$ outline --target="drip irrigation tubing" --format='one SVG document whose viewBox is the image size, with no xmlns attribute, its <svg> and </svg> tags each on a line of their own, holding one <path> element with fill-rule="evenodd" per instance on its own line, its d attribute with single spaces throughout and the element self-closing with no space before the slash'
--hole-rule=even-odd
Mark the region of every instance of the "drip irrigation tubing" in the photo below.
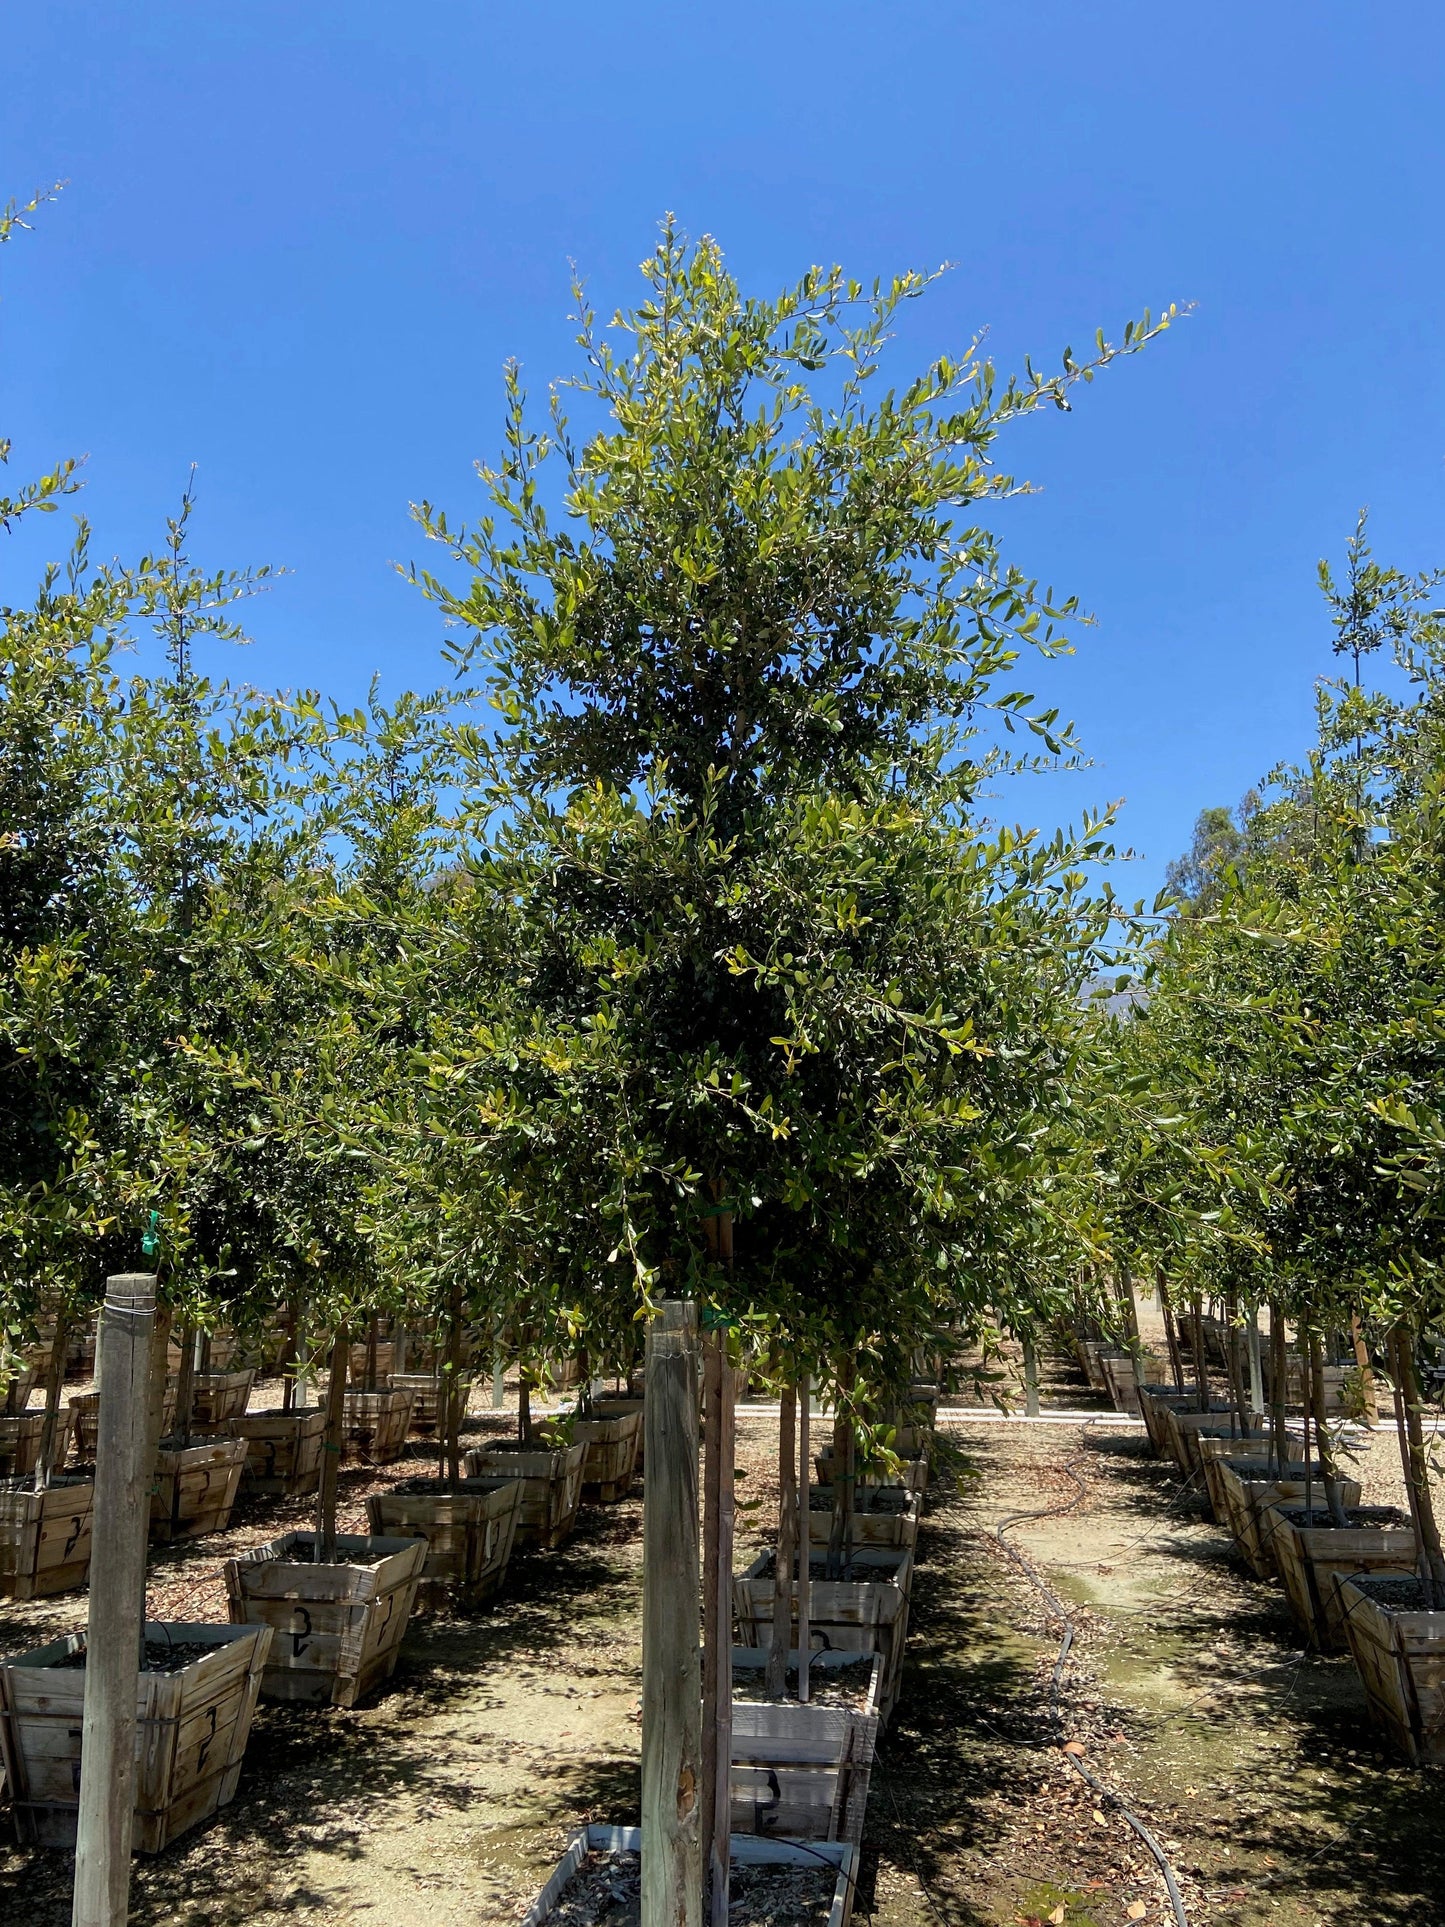
<svg viewBox="0 0 1445 1927">
<path fill-rule="evenodd" d="M 1019 1566 L 1044 1599 L 1053 1618 L 1064 1628 L 1061 1643 L 1052 1670 L 1049 1695 L 1049 1716 L 1059 1737 L 1061 1755 L 1106 1804 L 1118 1810 L 1153 1858 L 1163 1878 L 1177 1927 L 1190 1927 L 1187 1911 L 1169 1857 L 1152 1830 L 1117 1791 L 1103 1783 L 1077 1754 L 1065 1751 L 1064 1724 L 1059 1704 L 1064 1671 L 1074 1643 L 1076 1623 L 1067 1607 L 1026 1554 L 1008 1542 L 1004 1535 L 1018 1525 L 1069 1515 L 1085 1502 L 1089 1492 L 1074 1467 L 1083 1451 L 1081 1438 L 1080 1454 L 1062 1468 L 1077 1488 L 1075 1496 L 1064 1504 L 1008 1515 L 992 1529 L 1000 1549 Z"/>
</svg>

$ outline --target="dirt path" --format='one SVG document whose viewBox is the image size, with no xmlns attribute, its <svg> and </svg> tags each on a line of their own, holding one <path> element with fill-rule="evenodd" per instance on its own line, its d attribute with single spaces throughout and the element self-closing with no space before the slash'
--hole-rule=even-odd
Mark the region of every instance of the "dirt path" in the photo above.
<svg viewBox="0 0 1445 1927">
<path fill-rule="evenodd" d="M 1227 1540 L 1171 1468 L 1149 1459 L 1143 1436 L 1102 1422 L 1085 1428 L 950 1426 L 950 1437 L 968 1461 L 956 1498 L 932 1508 L 921 1546 L 904 1697 L 874 1778 L 861 1915 L 883 1927 L 969 1927 L 1055 1919 L 1080 1927 L 1172 1920 L 1154 1864 L 1117 1812 L 1106 1810 L 1065 1763 L 1047 1715 L 1049 1674 L 1059 1642 L 1034 1586 L 992 1541 L 992 1527 L 1009 1512 L 1068 1505 L 1079 1496 L 1070 1465 L 1086 1487 L 1083 1502 L 1059 1517 L 1023 1524 L 1010 1536 L 1077 1610 L 1078 1644 L 1062 1698 L 1068 1735 L 1084 1742 L 1091 1767 L 1131 1801 L 1168 1846 L 1196 1927 L 1310 1927 L 1330 1921 L 1353 1927 L 1439 1927 L 1445 1920 L 1445 1829 L 1440 1828 L 1440 1776 L 1403 1767 L 1376 1742 L 1350 1660 L 1308 1655 L 1278 1591 L 1257 1583 L 1229 1561 Z"/>
<path fill-rule="evenodd" d="M 945 1454 L 954 1461 L 924 1524 L 903 1698 L 875 1776 L 857 1918 L 863 1927 L 1007 1927 L 1059 1917 L 1071 1927 L 1122 1927 L 1134 1901 L 1160 1922 L 1162 1889 L 1145 1852 L 1066 1767 L 1047 1717 L 1047 1677 L 1057 1645 L 1032 1585 L 988 1537 L 1003 1514 L 1075 1499 L 1074 1463 L 1088 1495 L 1070 1515 L 1021 1527 L 1016 1541 L 1080 1609 L 1080 1655 L 1064 1696 L 1068 1725 L 1101 1775 L 1128 1792 L 1168 1843 L 1185 1880 L 1194 1927 L 1441 1925 L 1445 1912 L 1445 1842 L 1438 1824 L 1439 1779 L 1397 1766 L 1375 1746 L 1349 1662 L 1304 1655 L 1279 1596 L 1230 1568 L 1222 1535 L 1204 1521 L 1191 1494 L 1167 1512 L 1176 1475 L 1146 1458 L 1142 1435 L 1103 1421 L 1094 1428 L 954 1425 Z M 519 1558 L 503 1595 L 481 1614 L 415 1623 L 391 1690 L 360 1711 L 262 1707 L 236 1802 L 212 1824 L 156 1861 L 137 1861 L 134 1926 L 500 1927 L 525 1911 L 571 1827 L 586 1819 L 633 1821 L 637 1809 L 641 1527 L 639 1500 L 585 1511 L 579 1536 L 560 1553 Z M 0 1847 L 0 1921 L 7 1927 L 64 1927 L 69 1919 L 69 1856 Z M 151 1599 L 223 1619 L 215 1539 L 162 1559 Z M 739 1561 L 771 1530 L 773 1421 L 743 1422 L 744 1532 Z M 84 1620 L 85 1595 L 0 1611 L 0 1650 L 14 1651 Z M 277 1528 L 273 1513 L 242 1516 L 233 1537 L 247 1543 Z"/>
</svg>

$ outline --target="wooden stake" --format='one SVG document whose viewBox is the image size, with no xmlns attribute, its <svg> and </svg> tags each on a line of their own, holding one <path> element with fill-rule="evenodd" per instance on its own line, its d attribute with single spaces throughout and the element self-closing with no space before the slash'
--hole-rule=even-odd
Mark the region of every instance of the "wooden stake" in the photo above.
<svg viewBox="0 0 1445 1927">
<path fill-rule="evenodd" d="M 461 1393 L 463 1300 L 460 1285 L 453 1285 L 449 1299 L 445 1392 L 441 1403 L 444 1417 L 445 1476 L 455 1488 L 461 1477 L 459 1438 L 461 1422 Z"/>
<path fill-rule="evenodd" d="M 41 1440 L 34 1478 L 34 1489 L 37 1493 L 46 1490 L 54 1469 L 56 1438 L 70 1323 L 68 1312 L 60 1307 L 56 1315 L 55 1331 L 48 1361 L 44 1391 L 44 1417 Z"/>
<path fill-rule="evenodd" d="M 179 1341 L 180 1361 L 175 1428 L 183 1448 L 190 1445 L 190 1432 L 194 1394 L 195 1330 L 187 1320 L 181 1324 Z"/>
<path fill-rule="evenodd" d="M 1038 1417 L 1040 1412 L 1038 1357 L 1034 1339 L 1026 1333 L 1021 1340 L 1023 1353 L 1026 1417 Z"/>
<path fill-rule="evenodd" d="M 1252 1428 L 1261 1424 L 1265 1411 L 1265 1404 L 1258 1308 L 1252 1306 L 1248 1313 L 1246 1327 L 1246 1339 L 1250 1386 L 1250 1407 Z"/>
<path fill-rule="evenodd" d="M 337 1499 L 340 1463 L 344 1438 L 344 1398 L 349 1355 L 349 1336 L 344 1324 L 334 1335 L 331 1353 L 322 1459 L 318 1490 L 316 1552 L 316 1563 L 333 1563 L 335 1558 Z"/>
<path fill-rule="evenodd" d="M 105 1582 L 90 1586 L 72 1927 L 123 1927 L 127 1921 L 136 1770 L 136 1733 L 150 1483 L 148 1398 L 156 1280 L 153 1274 L 125 1274 L 109 1278 L 96 1342 L 100 1398 L 91 1564 Z"/>
<path fill-rule="evenodd" d="M 731 1676 L 732 1629 L 731 1586 L 733 1556 L 736 1374 L 728 1362 L 726 1333 L 717 1331 L 703 1341 L 705 1379 L 704 1440 L 702 1786 L 701 1828 L 707 1854 L 708 1927 L 727 1927 L 729 1899 L 730 1792 L 732 1703 Z"/>
<path fill-rule="evenodd" d="M 800 1537 L 807 1543 L 809 1520 L 799 1518 L 797 1468 L 797 1389 L 790 1385 L 784 1387 L 780 1399 L 778 1468 L 780 1495 L 774 1570 L 775 1580 L 772 1639 L 765 1671 L 765 1693 L 769 1700 L 782 1700 L 786 1692 L 787 1660 L 792 1638 L 792 1602 L 791 1577 Z"/>
<path fill-rule="evenodd" d="M 701 1685 L 699 1643 L 697 1340 L 696 1308 L 690 1301 L 666 1301 L 647 1332 L 646 1361 L 643 1604 L 641 1927 L 701 1927 L 703 1855 L 700 1808 L 701 1750 Z"/>
<path fill-rule="evenodd" d="M 810 1564 L 811 1554 L 810 1499 L 811 1470 L 810 1447 L 811 1395 L 809 1374 L 803 1373 L 798 1384 L 799 1414 L 799 1512 L 801 1523 L 797 1564 L 798 1697 L 800 1703 L 807 1704 L 810 1696 Z M 791 1620 L 791 1573 L 781 1575 L 781 1583 L 788 1585 L 790 1597 L 789 1616 Z"/>
<path fill-rule="evenodd" d="M 1352 1312 L 1350 1319 L 1350 1333 L 1356 1365 L 1360 1378 L 1364 1422 L 1371 1427 L 1379 1423 L 1378 1397 L 1375 1380 L 1358 1315 Z"/>
<path fill-rule="evenodd" d="M 1287 1339 L 1283 1312 L 1279 1301 L 1270 1302 L 1271 1412 L 1272 1454 L 1276 1475 L 1282 1478 L 1288 1459 L 1286 1407 L 1287 1403 Z"/>
</svg>

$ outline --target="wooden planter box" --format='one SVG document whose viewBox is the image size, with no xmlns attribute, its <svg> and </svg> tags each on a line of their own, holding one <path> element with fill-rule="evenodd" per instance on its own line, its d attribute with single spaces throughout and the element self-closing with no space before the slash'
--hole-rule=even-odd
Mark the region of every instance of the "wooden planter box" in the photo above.
<svg viewBox="0 0 1445 1927">
<path fill-rule="evenodd" d="M 1355 1579 L 1336 1574 L 1333 1581 L 1349 1647 L 1361 1678 L 1372 1715 L 1401 1751 L 1418 1763 L 1445 1764 L 1445 1611 L 1397 1610 L 1375 1594 L 1377 1587 L 1391 1584 L 1384 1575 Z"/>
<path fill-rule="evenodd" d="M 315 1564 L 316 1534 L 294 1531 L 227 1561 L 224 1570 L 232 1623 L 269 1626 L 275 1634 L 261 1686 L 263 1698 L 350 1707 L 393 1673 L 428 1547 L 424 1538 L 337 1536 L 338 1563 Z"/>
<path fill-rule="evenodd" d="M 1144 1419 L 1151 1446 L 1157 1457 L 1169 1456 L 1169 1440 L 1167 1428 L 1167 1412 L 1172 1409 L 1187 1409 L 1198 1403 L 1195 1395 L 1187 1391 L 1178 1391 L 1171 1385 L 1155 1384 L 1138 1387 L 1138 1395 L 1141 1414 Z"/>
<path fill-rule="evenodd" d="M 377 1390 L 344 1392 L 345 1458 L 354 1457 L 377 1464 L 388 1463 L 402 1455 L 411 1423 L 414 1397 L 410 1390 Z"/>
<path fill-rule="evenodd" d="M 1274 1509 L 1277 1504 L 1302 1505 L 1308 1485 L 1318 1501 L 1322 1494 L 1318 1470 L 1306 1481 L 1304 1465 L 1292 1464 L 1286 1468 L 1284 1478 L 1273 1478 L 1266 1465 L 1258 1468 L 1257 1476 L 1244 1478 L 1241 1482 L 1245 1522 L 1245 1557 L 1258 1576 L 1267 1579 L 1280 1576 L 1274 1546 L 1276 1522 Z M 1358 1482 L 1341 1481 L 1342 1500 L 1347 1508 L 1359 1505 L 1361 1494 Z"/>
<path fill-rule="evenodd" d="M 93 1465 L 96 1456 L 98 1433 L 99 1393 L 93 1392 L 72 1396 L 66 1408 L 70 1418 L 71 1434 L 76 1461 L 83 1465 Z M 178 1381 L 172 1378 L 167 1380 L 162 1409 L 162 1436 L 168 1435 L 174 1427 L 178 1394 Z"/>
<path fill-rule="evenodd" d="M 16 1408 L 16 1415 L 25 1411 L 32 1391 L 39 1376 L 39 1367 L 31 1362 L 23 1362 L 16 1371 L 0 1381 L 0 1410 L 11 1401 L 12 1390 L 14 1394 L 13 1402 Z"/>
<path fill-rule="evenodd" d="M 1238 1437 L 1237 1418 L 1229 1407 L 1215 1405 L 1207 1412 L 1166 1407 L 1164 1420 L 1168 1453 L 1186 1476 L 1202 1474 L 1202 1462 L 1199 1452 L 1199 1440 L 1202 1435 L 1227 1438 Z"/>
<path fill-rule="evenodd" d="M 901 1488 L 870 1488 L 858 1494 L 853 1514 L 852 1546 L 915 1549 L 921 1506 L 921 1495 Z M 832 1508 L 830 1496 L 816 1488 L 810 1490 L 809 1526 L 811 1546 L 825 1552 L 831 1536 Z"/>
<path fill-rule="evenodd" d="M 517 1542 L 553 1549 L 564 1543 L 574 1530 L 581 1501 L 583 1476 L 587 1447 L 580 1443 L 551 1450 L 541 1447 L 523 1449 L 502 1441 L 468 1451 L 465 1463 L 468 1477 L 521 1479 L 524 1489 L 517 1529 Z"/>
<path fill-rule="evenodd" d="M 1274 1519 L 1269 1545 L 1296 1619 L 1318 1652 L 1346 1651 L 1348 1644 L 1342 1611 L 1333 1581 L 1335 1573 L 1347 1577 L 1382 1571 L 1408 1577 L 1415 1573 L 1415 1540 L 1407 1521 L 1395 1507 L 1353 1513 L 1349 1529 L 1333 1528 L 1317 1499 L 1311 1526 L 1303 1524 L 1303 1507 L 1277 1502 L 1270 1508 Z"/>
<path fill-rule="evenodd" d="M 1126 1414 L 1141 1416 L 1134 1357 L 1126 1351 L 1106 1350 L 1099 1353 L 1099 1362 L 1104 1378 L 1104 1386 L 1115 1409 Z"/>
<path fill-rule="evenodd" d="M 929 1478 L 929 1466 L 926 1457 L 914 1460 L 904 1460 L 899 1475 L 876 1476 L 860 1470 L 856 1479 L 856 1490 L 859 1501 L 871 1490 L 901 1490 L 918 1494 L 921 1500 L 927 1489 Z M 818 1486 L 831 1492 L 834 1481 L 834 1458 L 830 1445 L 815 1456 L 814 1465 Z"/>
<path fill-rule="evenodd" d="M 159 1543 L 224 1529 L 229 1523 L 247 1456 L 247 1441 L 227 1436 L 202 1439 L 183 1447 L 177 1437 L 163 1441 L 158 1452 L 151 1499 L 150 1538 Z"/>
<path fill-rule="evenodd" d="M 900 1690 L 914 1554 L 877 1548 L 855 1551 L 849 1559 L 854 1571 L 869 1570 L 869 1578 L 826 1579 L 824 1558 L 816 1554 L 810 1559 L 809 1634 L 825 1650 L 878 1651 L 884 1659 L 879 1714 L 882 1721 L 889 1719 Z M 734 1578 L 734 1609 L 744 1645 L 763 1646 L 771 1644 L 774 1600 L 773 1552 L 761 1553 L 745 1573 Z M 791 1638 L 797 1639 L 796 1579 L 791 1582 L 792 1600 Z"/>
<path fill-rule="evenodd" d="M 733 1833 L 844 1840 L 860 1847 L 880 1720 L 884 1657 L 874 1652 L 866 1700 L 861 1710 L 788 1700 L 770 1703 L 734 1698 L 732 1714 L 731 1825 Z M 856 1663 L 858 1655 L 835 1651 L 812 1654 L 809 1674 L 816 1680 Z M 760 1648 L 733 1649 L 734 1689 L 742 1672 L 761 1673 L 769 1653 Z M 796 1670 L 797 1654 L 792 1653 L 789 1666 Z"/>
<path fill-rule="evenodd" d="M 246 1442 L 243 1480 L 248 1491 L 268 1496 L 298 1496 L 317 1490 L 326 1424 L 326 1412 L 318 1407 L 250 1412 L 230 1421 L 231 1435 Z"/>
<path fill-rule="evenodd" d="M 1109 1348 L 1104 1340 L 1083 1339 L 1079 1344 L 1080 1361 L 1091 1389 L 1104 1393 L 1108 1391 L 1100 1354 Z"/>
<path fill-rule="evenodd" d="M 504 1582 L 522 1506 L 524 1488 L 520 1478 L 479 1478 L 463 1480 L 454 1489 L 441 1479 L 411 1479 L 367 1499 L 368 1516 L 373 1534 L 425 1540 L 426 1550 L 418 1594 L 429 1604 L 456 1591 L 476 1604 L 494 1595 Z"/>
<path fill-rule="evenodd" d="M 0 1477 L 21 1477 L 34 1472 L 39 1457 L 45 1418 L 44 1410 L 39 1409 L 8 1417 L 0 1416 Z M 63 1464 L 68 1452 L 70 1424 L 68 1407 L 61 1407 L 57 1414 L 53 1465 Z"/>
<path fill-rule="evenodd" d="M 820 1842 L 799 1846 L 783 1839 L 773 1840 L 734 1834 L 729 1842 L 731 1867 L 774 1865 L 818 1867 L 820 1860 L 837 1867 L 836 1885 L 826 1927 L 849 1927 L 857 1878 L 857 1849 L 848 1841 Z M 574 1880 L 590 1853 L 641 1852 L 642 1829 L 593 1825 L 581 1829 L 572 1837 L 553 1875 L 522 1919 L 519 1927 L 546 1927 L 557 1918 Z"/>
<path fill-rule="evenodd" d="M 1230 1462 L 1267 1467 L 1270 1444 L 1269 1436 L 1257 1433 L 1253 1436 L 1228 1438 L 1203 1435 L 1197 1441 L 1207 1496 L 1214 1519 L 1221 1524 L 1228 1524 L 1227 1501 L 1223 1483 L 1223 1466 Z M 1305 1444 L 1302 1437 L 1290 1433 L 1287 1437 L 1289 1450 L 1302 1456 Z"/>
<path fill-rule="evenodd" d="M 409 1431 L 424 1436 L 436 1434 L 440 1423 L 441 1403 L 446 1381 L 436 1373 L 390 1374 L 388 1385 L 392 1391 L 408 1391 L 414 1396 Z M 461 1374 L 459 1382 L 463 1411 L 465 1411 L 473 1381 L 469 1374 Z"/>
<path fill-rule="evenodd" d="M 85 1584 L 89 1574 L 94 1487 L 92 1479 L 58 1473 L 43 1492 L 35 1493 L 30 1479 L 23 1477 L 0 1486 L 0 1594 L 22 1600 L 54 1594 Z"/>
<path fill-rule="evenodd" d="M 252 1631 L 223 1625 L 147 1622 L 147 1641 L 211 1648 L 174 1673 L 144 1674 L 139 1678 L 134 1848 L 153 1855 L 233 1799 L 271 1637 L 269 1627 Z M 22 1843 L 62 1847 L 74 1845 L 78 1809 L 85 1668 L 62 1663 L 85 1648 L 85 1634 L 74 1634 L 0 1664 L 0 1744 L 18 1832 Z"/>
<path fill-rule="evenodd" d="M 367 1369 L 368 1345 L 364 1342 L 351 1344 L 348 1356 L 348 1385 L 354 1385 L 359 1388 L 364 1385 Z M 379 1340 L 376 1347 L 376 1367 L 378 1388 L 383 1388 L 389 1384 L 395 1358 L 395 1345 L 393 1341 Z"/>
<path fill-rule="evenodd" d="M 213 1433 L 225 1429 L 233 1418 L 238 1418 L 246 1412 L 256 1374 L 253 1368 L 239 1371 L 215 1371 L 195 1375 L 193 1381 L 191 1431 Z"/>
<path fill-rule="evenodd" d="M 635 1413 L 619 1416 L 575 1421 L 572 1432 L 573 1443 L 586 1446 L 582 1485 L 604 1503 L 616 1502 L 626 1496 L 632 1484 L 641 1437 L 642 1413 L 640 1407 Z"/>
<path fill-rule="evenodd" d="M 594 1420 L 609 1420 L 624 1417 L 634 1413 L 641 1415 L 644 1410 L 644 1399 L 640 1396 L 606 1396 L 592 1401 L 591 1412 Z M 639 1425 L 635 1458 L 633 1468 L 634 1476 L 642 1472 L 644 1463 L 645 1420 Z"/>
</svg>

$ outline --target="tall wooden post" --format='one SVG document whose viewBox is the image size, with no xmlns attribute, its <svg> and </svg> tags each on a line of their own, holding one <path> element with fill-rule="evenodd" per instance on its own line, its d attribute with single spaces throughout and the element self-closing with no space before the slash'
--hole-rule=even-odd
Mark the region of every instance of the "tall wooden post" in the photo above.
<svg viewBox="0 0 1445 1927">
<path fill-rule="evenodd" d="M 811 1377 L 805 1373 L 800 1378 L 798 1388 L 799 1471 L 798 1500 L 800 1522 L 798 1539 L 797 1580 L 798 1697 L 800 1703 L 809 1703 L 811 1528 L 810 1513 L 811 1461 L 810 1457 Z M 781 1577 L 791 1588 L 791 1573 Z"/>
<path fill-rule="evenodd" d="M 666 1301 L 647 1332 L 646 1354 L 643 1611 L 641 1927 L 701 1927 L 703 1855 L 701 1827 L 701 1675 L 698 1633 L 699 1557 L 697 1373 L 698 1346 L 696 1308 L 690 1301 Z"/>
<path fill-rule="evenodd" d="M 1379 1423 L 1378 1399 L 1375 1379 L 1358 1315 L 1352 1312 L 1350 1319 L 1350 1336 L 1359 1379 L 1364 1422 L 1372 1427 Z"/>
<path fill-rule="evenodd" d="M 337 1501 L 345 1422 L 344 1396 L 349 1358 L 349 1334 L 344 1324 L 334 1335 L 331 1352 L 322 1458 L 318 1490 L 316 1543 L 316 1563 L 332 1563 L 335 1557 Z"/>
<path fill-rule="evenodd" d="M 1026 1333 L 1021 1340 L 1023 1356 L 1026 1416 L 1033 1418 L 1040 1416 L 1039 1375 L 1037 1349 L 1033 1337 Z"/>
<path fill-rule="evenodd" d="M 109 1277 L 96 1346 L 99 1389 L 98 1436 L 92 1539 L 92 1569 L 104 1582 L 90 1586 L 77 1841 L 72 1927 L 123 1927 L 127 1920 L 136 1772 L 136 1732 L 150 1490 L 149 1385 L 156 1282 L 154 1274 L 123 1274 Z"/>
<path fill-rule="evenodd" d="M 792 1606 L 791 1575 L 801 1532 L 806 1536 L 808 1519 L 799 1520 L 797 1488 L 797 1393 L 795 1385 L 784 1385 L 780 1398 L 779 1443 L 779 1514 L 774 1565 L 774 1605 L 771 1641 L 765 1675 L 765 1693 L 770 1700 L 781 1700 L 785 1697 L 788 1654 L 792 1639 Z"/>
<path fill-rule="evenodd" d="M 1249 1371 L 1251 1428 L 1261 1426 L 1265 1410 L 1265 1400 L 1259 1323 L 1257 1306 L 1252 1306 L 1247 1314 L 1246 1339 Z"/>
<path fill-rule="evenodd" d="M 728 1361 L 726 1332 L 719 1331 L 704 1338 L 705 1359 L 703 1584 L 702 1826 L 707 1873 L 709 1927 L 728 1927 L 732 1681 L 732 1617 L 731 1592 L 735 1506 L 735 1423 L 737 1375 Z"/>
<path fill-rule="evenodd" d="M 63 1385 L 65 1360 L 71 1321 L 67 1309 L 63 1306 L 57 1309 L 54 1333 L 48 1359 L 44 1390 L 44 1415 L 41 1440 L 34 1478 L 34 1491 L 41 1492 L 49 1485 L 55 1464 L 60 1402 Z"/>
</svg>

